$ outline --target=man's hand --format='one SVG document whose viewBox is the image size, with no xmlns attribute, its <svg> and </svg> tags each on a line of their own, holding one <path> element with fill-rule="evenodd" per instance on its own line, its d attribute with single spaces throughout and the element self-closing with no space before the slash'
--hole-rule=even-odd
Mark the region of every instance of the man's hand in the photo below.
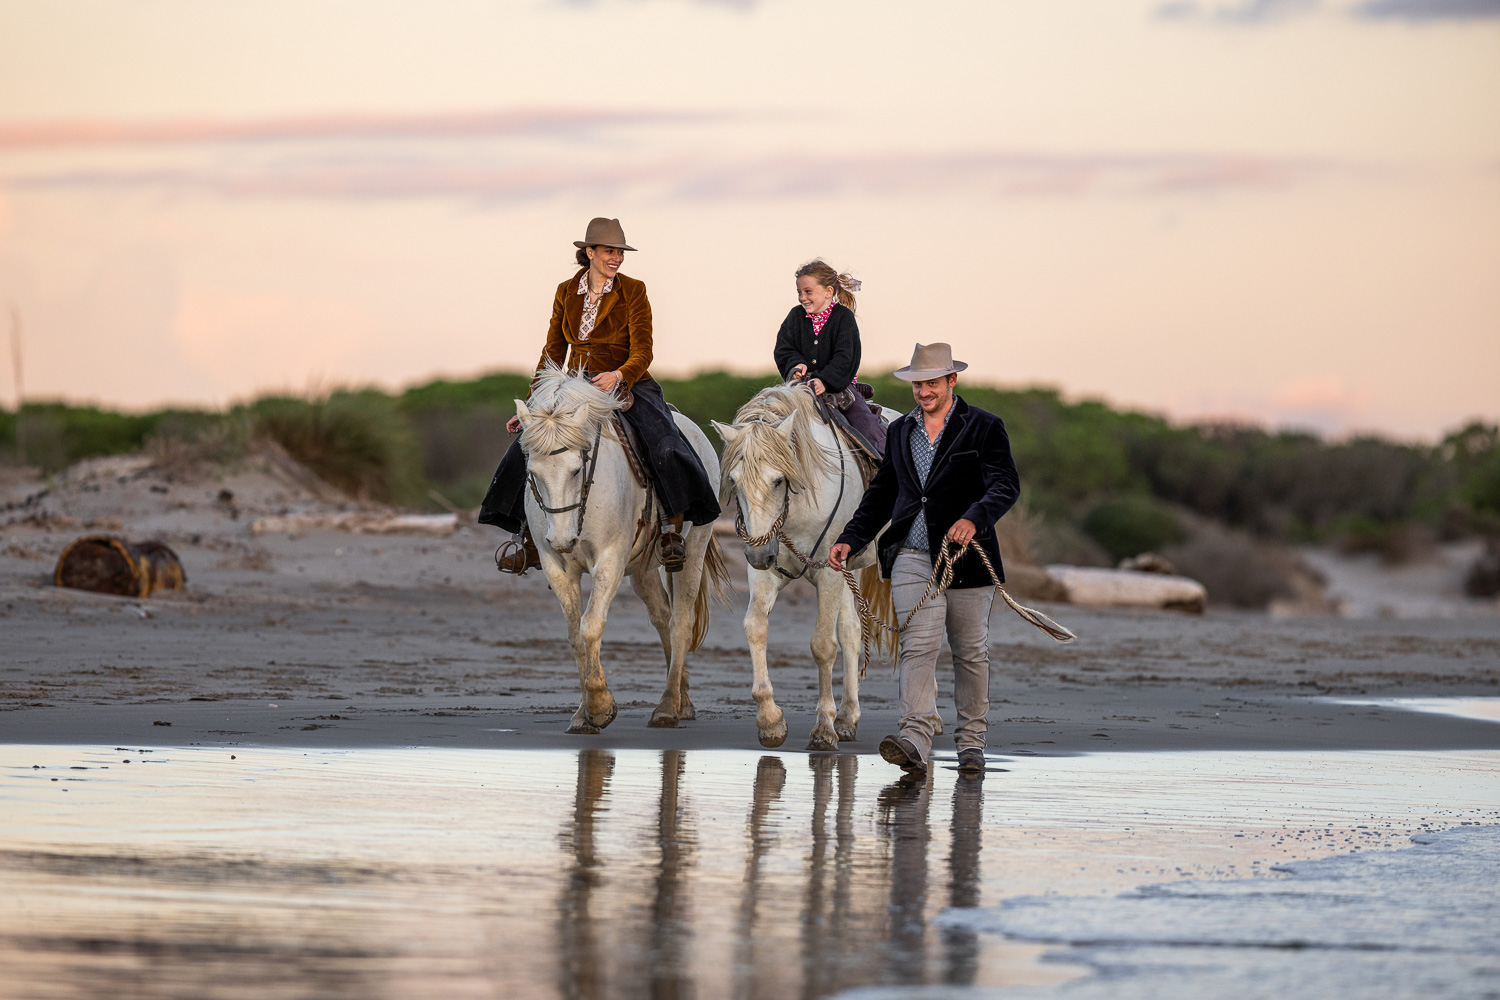
<svg viewBox="0 0 1500 1000">
<path fill-rule="evenodd" d="M 977 532 L 977 528 L 973 522 L 967 519 L 959 519 L 950 529 L 947 534 L 947 538 L 963 546 L 968 544 L 974 537 Z"/>
<path fill-rule="evenodd" d="M 813 389 L 815 396 L 822 395 L 826 390 L 822 381 L 817 378 L 813 378 L 809 383 Z"/>
<path fill-rule="evenodd" d="M 850 554 L 851 549 L 849 545 L 844 543 L 837 543 L 831 547 L 828 561 L 830 567 L 836 570 L 842 570 Z"/>
<path fill-rule="evenodd" d="M 508 433 L 513 434 L 517 433 L 521 427 L 521 422 L 519 416 L 513 415 L 507 422 L 505 426 Z"/>
<path fill-rule="evenodd" d="M 792 370 L 789 377 L 793 380 L 804 378 L 807 372 L 807 365 L 803 364 L 797 364 Z"/>
<path fill-rule="evenodd" d="M 590 380 L 594 386 L 606 392 L 611 392 L 618 388 L 624 380 L 621 372 L 617 370 L 594 375 Z"/>
</svg>

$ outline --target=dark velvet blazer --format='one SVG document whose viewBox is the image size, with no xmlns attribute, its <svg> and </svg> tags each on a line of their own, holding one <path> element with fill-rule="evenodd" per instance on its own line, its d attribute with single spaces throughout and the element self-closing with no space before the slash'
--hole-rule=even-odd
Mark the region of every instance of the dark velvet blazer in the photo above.
<svg viewBox="0 0 1500 1000">
<path fill-rule="evenodd" d="M 642 378 L 650 378 L 648 367 L 652 359 L 652 314 L 644 282 L 616 273 L 611 291 L 601 297 L 596 316 L 596 323 L 587 340 L 579 340 L 577 334 L 583 313 L 584 297 L 578 293 L 579 280 L 585 269 L 579 269 L 572 278 L 561 283 L 556 292 L 545 346 L 537 366 L 538 371 L 549 361 L 571 369 L 586 369 L 592 375 L 618 370 L 622 374 L 626 388 Z"/>
<path fill-rule="evenodd" d="M 1003 583 L 1004 573 L 995 532 L 995 525 L 1019 497 L 1019 479 L 1002 419 L 970 404 L 955 395 L 954 409 L 934 456 L 925 490 L 919 483 L 909 443 L 913 419 L 909 413 L 890 423 L 884 460 L 837 542 L 848 544 L 855 554 L 865 547 L 888 520 L 890 526 L 879 536 L 878 549 L 882 577 L 889 578 L 897 555 L 920 508 L 925 507 L 930 556 L 935 561 L 942 539 L 957 520 L 966 518 L 976 525 L 975 542 L 985 551 Z M 980 558 L 971 550 L 958 562 L 952 586 L 958 589 L 993 585 Z"/>
<path fill-rule="evenodd" d="M 791 371 L 800 363 L 808 366 L 807 376 L 820 378 L 829 393 L 843 392 L 857 373 L 861 359 L 861 351 L 858 326 L 853 312 L 841 304 L 835 304 L 819 335 L 814 337 L 812 322 L 800 305 L 793 307 L 784 320 L 778 334 L 773 358 L 783 379 L 789 379 Z"/>
</svg>

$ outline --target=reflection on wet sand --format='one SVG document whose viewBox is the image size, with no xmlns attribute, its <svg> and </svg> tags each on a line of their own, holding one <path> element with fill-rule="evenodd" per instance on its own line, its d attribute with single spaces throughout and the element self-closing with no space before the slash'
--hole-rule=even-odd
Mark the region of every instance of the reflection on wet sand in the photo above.
<svg viewBox="0 0 1500 1000">
<path fill-rule="evenodd" d="M 1494 755 L 1323 756 L 1321 773 L 1302 759 L 1190 756 L 1028 760 L 1000 778 L 966 778 L 940 767 L 923 780 L 893 779 L 893 770 L 858 756 L 666 751 L 396 751 L 345 753 L 164 751 L 149 766 L 97 748 L 0 747 L 0 997 L 160 997 L 441 996 L 818 998 L 861 985 L 1009 985 L 1069 979 L 1075 971 L 1036 961 L 1042 950 L 932 919 L 939 910 L 991 905 L 1010 894 L 1120 891 L 1191 863 L 1212 874 L 1357 845 L 1378 850 L 1424 825 L 1495 819 Z"/>
<path fill-rule="evenodd" d="M 606 750 L 586 749 L 578 754 L 577 780 L 573 813 L 561 836 L 562 849 L 571 855 L 572 863 L 563 880 L 557 920 L 559 995 L 587 1000 L 602 996 L 598 930 L 591 906 L 592 893 L 600 881 L 601 862 L 596 849 L 595 831 L 599 810 L 614 767 L 614 756 Z"/>
<path fill-rule="evenodd" d="M 959 775 L 953 790 L 949 854 L 949 891 L 947 903 L 950 908 L 973 908 L 981 905 L 980 859 L 983 835 L 982 823 L 984 796 L 983 777 L 976 775 Z M 942 928 L 944 959 L 943 982 L 955 985 L 974 984 L 978 965 L 978 948 L 977 933 L 965 927 L 950 926 Z"/>
</svg>

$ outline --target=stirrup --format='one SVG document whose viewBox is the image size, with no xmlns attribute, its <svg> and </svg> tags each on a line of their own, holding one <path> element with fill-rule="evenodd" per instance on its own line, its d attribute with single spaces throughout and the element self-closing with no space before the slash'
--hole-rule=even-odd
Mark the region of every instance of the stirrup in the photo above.
<svg viewBox="0 0 1500 1000">
<path fill-rule="evenodd" d="M 684 568 L 686 555 L 685 548 L 685 539 L 683 533 L 670 530 L 663 530 L 660 536 L 658 544 L 658 551 L 663 569 L 669 573 L 679 572 Z"/>
<path fill-rule="evenodd" d="M 522 576 L 531 568 L 540 568 L 539 555 L 528 531 L 523 530 L 521 534 L 501 544 L 494 555 L 498 572 Z"/>
</svg>

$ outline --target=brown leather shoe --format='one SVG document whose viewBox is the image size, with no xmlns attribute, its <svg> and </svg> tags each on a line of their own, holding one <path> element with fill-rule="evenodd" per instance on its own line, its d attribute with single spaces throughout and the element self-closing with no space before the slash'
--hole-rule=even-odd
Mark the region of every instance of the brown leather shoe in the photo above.
<svg viewBox="0 0 1500 1000">
<path fill-rule="evenodd" d="M 502 544 L 496 555 L 496 563 L 498 571 L 522 576 L 528 569 L 541 567 L 539 555 L 528 528 L 524 527 L 518 537 Z"/>
<path fill-rule="evenodd" d="M 671 530 L 664 530 L 660 536 L 659 547 L 659 554 L 663 568 L 669 573 L 679 572 L 684 568 L 686 555 L 684 537 L 680 532 Z"/>
</svg>

